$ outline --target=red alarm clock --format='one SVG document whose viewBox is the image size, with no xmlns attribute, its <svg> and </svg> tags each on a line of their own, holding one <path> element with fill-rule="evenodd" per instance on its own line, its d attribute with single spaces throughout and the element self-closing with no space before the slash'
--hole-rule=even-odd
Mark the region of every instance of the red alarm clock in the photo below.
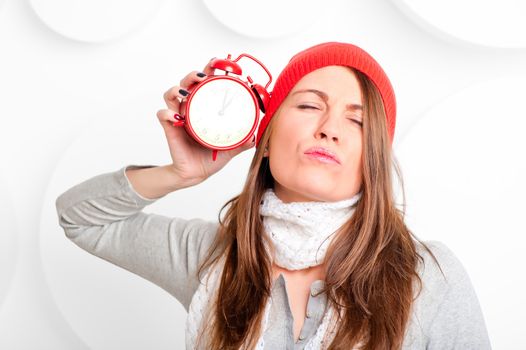
<svg viewBox="0 0 526 350">
<path fill-rule="evenodd" d="M 210 75 L 193 88 L 188 97 L 184 115 L 175 115 L 179 121 L 173 124 L 177 126 L 184 126 L 188 134 L 203 146 L 213 150 L 212 158 L 215 162 L 218 150 L 229 150 L 238 147 L 246 142 L 254 133 L 258 125 L 260 109 L 264 114 L 270 98 L 270 94 L 267 90 L 272 81 L 272 77 L 269 71 L 259 60 L 248 54 L 243 53 L 233 61 L 229 53 L 226 59 L 213 59 L 210 64 L 212 68 L 226 72 L 220 75 Z M 242 69 L 237 62 L 244 57 L 249 58 L 261 66 L 268 75 L 269 80 L 265 86 L 255 84 L 250 76 L 246 76 L 246 81 L 241 79 Z"/>
</svg>

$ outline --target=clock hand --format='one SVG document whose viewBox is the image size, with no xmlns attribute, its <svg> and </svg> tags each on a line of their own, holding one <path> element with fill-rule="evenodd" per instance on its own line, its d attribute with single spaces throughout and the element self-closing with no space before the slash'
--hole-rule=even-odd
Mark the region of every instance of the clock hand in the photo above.
<svg viewBox="0 0 526 350">
<path fill-rule="evenodd" d="M 233 95 L 227 102 L 225 106 L 224 104 L 223 110 L 227 108 L 230 104 L 232 101 L 234 97 Z"/>
<path fill-rule="evenodd" d="M 227 98 L 228 90 L 225 90 L 225 93 L 223 99 L 223 108 L 224 110 L 225 103 Z"/>
<path fill-rule="evenodd" d="M 224 113 L 224 111 L 226 107 L 226 102 L 228 90 L 225 90 L 225 94 L 224 94 L 222 107 L 218 113 L 218 114 L 222 116 Z"/>
</svg>

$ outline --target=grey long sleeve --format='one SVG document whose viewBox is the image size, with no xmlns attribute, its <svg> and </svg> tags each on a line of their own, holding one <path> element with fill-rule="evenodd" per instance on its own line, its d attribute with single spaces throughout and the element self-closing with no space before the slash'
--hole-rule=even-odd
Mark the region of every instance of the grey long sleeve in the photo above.
<svg viewBox="0 0 526 350">
<path fill-rule="evenodd" d="M 116 171 L 98 175 L 74 186 L 56 198 L 56 207 L 60 225 L 64 230 L 66 236 L 77 245 L 88 252 L 138 275 L 161 287 L 175 297 L 187 311 L 192 297 L 198 286 L 197 269 L 200 263 L 204 258 L 217 232 L 219 224 L 198 218 L 189 220 L 175 217 L 168 217 L 156 214 L 149 214 L 142 212 L 143 208 L 161 198 L 151 199 L 142 197 L 134 190 L 125 174 L 125 169 L 154 167 L 154 165 L 127 165 Z"/>
<path fill-rule="evenodd" d="M 437 241 L 427 241 L 439 261 L 446 276 L 445 280 L 434 263 L 428 255 L 427 271 L 423 276 L 423 281 L 425 285 L 425 290 L 420 302 L 423 311 L 419 315 L 426 330 L 427 345 L 425 349 L 432 350 L 452 349 L 459 350 L 484 350 L 491 349 L 491 346 L 484 318 L 478 298 L 470 278 L 464 266 L 451 249 L 441 242 Z"/>
</svg>

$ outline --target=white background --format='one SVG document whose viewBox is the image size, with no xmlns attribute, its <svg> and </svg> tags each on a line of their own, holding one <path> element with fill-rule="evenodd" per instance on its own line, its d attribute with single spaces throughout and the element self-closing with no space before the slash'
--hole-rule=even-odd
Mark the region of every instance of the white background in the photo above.
<svg viewBox="0 0 526 350">
<path fill-rule="evenodd" d="M 401 165 L 407 193 L 407 224 L 420 239 L 442 241 L 459 257 L 469 274 L 480 301 L 494 349 L 526 349 L 526 340 L 521 334 L 526 308 L 525 239 L 526 119 L 525 105 L 526 55 L 526 5 L 519 1 L 475 0 L 433 2 L 418 0 L 243 1 L 109 0 L 0 0 L 0 311 L 0 349 L 183 349 L 185 312 L 182 306 L 164 290 L 129 272 L 86 253 L 67 239 L 58 223 L 54 199 L 70 187 L 100 173 L 114 171 L 127 164 L 168 164 L 170 159 L 163 132 L 154 114 L 165 105 L 161 95 L 191 70 L 200 70 L 210 58 L 247 52 L 262 60 L 276 77 L 292 54 L 322 41 L 345 41 L 359 45 L 376 58 L 390 77 L 397 95 L 398 111 L 394 148 Z M 222 171 L 198 186 L 173 193 L 144 210 L 174 216 L 215 219 L 222 204 L 240 191 L 254 150 L 250 150 L 232 161 Z"/>
</svg>

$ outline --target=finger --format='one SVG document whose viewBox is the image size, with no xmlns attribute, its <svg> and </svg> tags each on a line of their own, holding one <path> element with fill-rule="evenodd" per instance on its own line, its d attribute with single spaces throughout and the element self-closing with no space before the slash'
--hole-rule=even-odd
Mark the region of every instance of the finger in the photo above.
<svg viewBox="0 0 526 350">
<path fill-rule="evenodd" d="M 189 146 L 192 142 L 192 141 L 185 130 L 185 128 L 180 126 L 173 126 L 177 120 L 174 116 L 176 113 L 172 110 L 166 109 L 162 109 L 157 112 L 157 116 L 160 122 L 167 140 L 171 154 L 175 149 L 182 149 Z"/>
<path fill-rule="evenodd" d="M 158 110 L 156 114 L 163 127 L 168 123 L 172 125 L 173 126 L 181 126 L 183 125 L 182 118 L 179 114 L 173 110 L 169 109 L 160 109 L 162 110 Z"/>
<path fill-rule="evenodd" d="M 180 106 L 181 100 L 183 100 L 188 95 L 188 91 L 187 91 L 180 86 L 176 85 L 168 90 L 164 93 L 163 97 L 168 108 L 174 111 L 175 112 L 179 112 L 180 110 Z"/>
<path fill-rule="evenodd" d="M 235 156 L 241 153 L 254 147 L 255 145 L 255 136 L 254 136 L 250 138 L 246 141 L 246 142 L 237 148 L 232 150 L 232 156 Z"/>
<path fill-rule="evenodd" d="M 215 69 L 211 67 L 211 62 L 216 58 L 214 57 L 206 64 L 202 71 L 204 73 L 208 76 L 214 74 Z"/>
<path fill-rule="evenodd" d="M 243 150 L 247 150 L 255 146 L 255 135 L 254 135 L 242 145 Z"/>
<path fill-rule="evenodd" d="M 203 80 L 207 77 L 206 73 L 197 71 L 192 71 L 192 72 L 186 75 L 180 82 L 180 86 L 191 92 L 192 88 L 196 86 L 195 85 Z"/>
</svg>

